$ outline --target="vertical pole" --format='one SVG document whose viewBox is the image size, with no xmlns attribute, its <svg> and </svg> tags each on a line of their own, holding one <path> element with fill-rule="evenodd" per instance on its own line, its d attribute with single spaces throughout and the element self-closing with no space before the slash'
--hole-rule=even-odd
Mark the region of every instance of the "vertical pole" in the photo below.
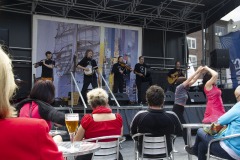
<svg viewBox="0 0 240 160">
<path fill-rule="evenodd" d="M 201 61 L 202 65 L 206 65 L 206 52 L 205 41 L 206 43 L 204 30 L 205 22 L 204 13 L 202 13 L 201 16 L 201 21 L 202 35 L 202 63 Z"/>
<path fill-rule="evenodd" d="M 73 80 L 72 80 L 72 77 L 71 77 L 71 93 L 70 93 L 71 94 L 71 106 L 73 108 Z M 70 75 L 71 76 L 71 75 Z"/>
<path fill-rule="evenodd" d="M 187 36 L 185 31 L 184 36 L 184 43 L 185 57 L 185 64 L 187 65 L 186 68 L 186 78 L 188 78 L 188 74 L 189 60 L 189 55 L 187 41 Z"/>
</svg>

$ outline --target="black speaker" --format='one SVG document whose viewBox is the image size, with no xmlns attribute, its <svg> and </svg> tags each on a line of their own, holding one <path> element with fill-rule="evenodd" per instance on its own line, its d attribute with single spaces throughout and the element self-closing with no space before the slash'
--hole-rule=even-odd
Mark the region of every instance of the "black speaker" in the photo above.
<svg viewBox="0 0 240 160">
<path fill-rule="evenodd" d="M 210 66 L 214 68 L 229 68 L 229 60 L 230 62 L 229 55 L 229 50 L 227 49 L 217 49 L 213 50 L 210 54 Z"/>
<path fill-rule="evenodd" d="M 235 95 L 234 94 L 234 89 L 222 89 L 222 99 L 224 104 L 235 104 L 237 102 L 236 99 Z"/>
<path fill-rule="evenodd" d="M 170 91 L 166 91 L 165 94 L 165 99 L 164 103 L 167 104 L 174 104 L 175 96 L 174 92 Z"/>
<path fill-rule="evenodd" d="M 114 93 L 114 95 L 116 99 L 120 105 L 125 105 L 129 104 L 129 98 L 127 94 L 125 93 Z M 111 94 L 109 96 L 110 101 L 109 99 L 109 104 L 112 105 L 116 105 L 115 101 Z"/>
<path fill-rule="evenodd" d="M 9 43 L 9 30 L 8 29 L 4 29 L 0 28 L 0 44 L 7 45 L 8 47 Z"/>
<path fill-rule="evenodd" d="M 196 103 L 201 104 L 206 103 L 206 99 L 204 93 L 202 92 L 188 92 L 188 101 L 187 102 L 188 104 L 192 103 Z"/>
</svg>

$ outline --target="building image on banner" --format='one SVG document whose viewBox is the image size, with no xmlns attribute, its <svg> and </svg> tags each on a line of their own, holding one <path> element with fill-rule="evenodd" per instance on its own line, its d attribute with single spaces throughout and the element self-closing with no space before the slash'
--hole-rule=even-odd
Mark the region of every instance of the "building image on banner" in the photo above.
<svg viewBox="0 0 240 160">
<path fill-rule="evenodd" d="M 58 18 L 36 15 L 33 19 L 33 46 L 32 61 L 37 62 L 45 59 L 45 52 L 50 50 L 53 54 L 53 60 L 55 61 L 54 76 L 54 83 L 56 91 L 56 97 L 67 97 L 69 92 L 71 92 L 71 76 L 70 72 L 73 72 L 78 86 L 81 90 L 83 83 L 83 70 L 76 68 L 77 65 L 84 56 L 87 49 L 92 49 L 94 53 L 93 58 L 98 63 L 99 69 L 102 74 L 107 80 L 108 84 L 111 83 L 111 77 L 110 73 L 113 64 L 117 62 L 117 56 L 123 56 L 125 62 L 133 68 L 138 61 L 138 57 L 141 52 L 139 45 L 141 41 L 139 34 L 141 34 L 141 29 L 136 27 L 132 29 L 125 27 L 115 28 L 115 26 L 108 25 L 104 26 L 104 24 L 82 22 L 78 20 L 67 20 L 62 18 Z M 125 77 L 125 81 L 124 90 L 128 95 L 131 101 L 136 101 L 135 73 L 131 73 Z M 34 75 L 35 73 L 37 78 L 41 76 L 41 67 L 32 70 Z M 75 86 L 73 91 L 77 91 Z M 90 84 L 89 89 L 92 88 Z"/>
</svg>

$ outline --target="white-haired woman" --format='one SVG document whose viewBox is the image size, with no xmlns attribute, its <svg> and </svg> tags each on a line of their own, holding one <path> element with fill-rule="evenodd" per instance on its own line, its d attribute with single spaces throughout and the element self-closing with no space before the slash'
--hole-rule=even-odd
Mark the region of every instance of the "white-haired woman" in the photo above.
<svg viewBox="0 0 240 160">
<path fill-rule="evenodd" d="M 4 52 L 0 46 L 0 92 L 0 129 L 1 137 L 0 135 L 1 148 L 1 159 L 17 159 L 46 160 L 54 159 L 57 160 L 63 160 L 62 153 L 58 151 L 58 149 L 52 138 L 48 133 L 48 127 L 47 123 L 43 120 L 37 119 L 20 118 L 16 118 L 16 113 L 14 109 L 10 104 L 9 101 L 15 91 L 16 87 L 12 70 L 12 64 L 9 58 Z"/>
<path fill-rule="evenodd" d="M 122 118 L 120 114 L 114 114 L 108 104 L 108 95 L 106 91 L 100 88 L 96 88 L 87 93 L 88 104 L 93 108 L 92 114 L 87 114 L 81 119 L 81 123 L 75 137 L 75 141 L 79 141 L 79 140 L 92 138 L 104 136 L 117 135 L 122 135 L 123 133 L 123 129 Z M 84 159 L 90 159 L 92 155 L 89 155 L 89 157 L 85 156 L 81 156 L 81 160 Z M 121 159 L 121 153 L 119 158 Z"/>
</svg>

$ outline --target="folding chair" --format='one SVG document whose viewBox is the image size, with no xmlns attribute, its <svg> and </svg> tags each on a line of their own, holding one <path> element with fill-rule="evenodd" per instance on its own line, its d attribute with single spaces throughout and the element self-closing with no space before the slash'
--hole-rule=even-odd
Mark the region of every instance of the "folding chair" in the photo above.
<svg viewBox="0 0 240 160">
<path fill-rule="evenodd" d="M 221 160 L 225 160 L 225 159 L 218 157 L 214 155 L 211 155 L 210 150 L 211 145 L 214 141 L 215 142 L 219 141 L 233 138 L 240 137 L 240 134 L 232 134 L 234 135 L 230 135 L 225 137 L 214 139 L 211 140 L 208 145 L 207 158 L 207 160 L 210 160 L 210 158 Z"/>
<path fill-rule="evenodd" d="M 122 136 L 118 135 L 114 135 L 110 136 L 107 136 L 99 137 L 88 139 L 82 140 L 84 141 L 91 142 L 95 142 L 99 144 L 100 144 L 101 148 L 99 151 L 95 152 L 92 159 L 95 160 L 118 160 L 119 158 L 119 148 L 120 142 L 122 138 Z M 106 142 L 105 142 L 106 140 L 111 140 Z"/>
<path fill-rule="evenodd" d="M 168 153 L 166 138 L 166 136 L 159 136 L 157 137 L 149 133 L 138 133 L 132 136 L 135 144 L 135 160 L 139 160 L 141 157 L 141 160 L 160 159 L 164 159 L 164 158 L 173 160 L 174 158 L 173 152 Z M 139 153 L 137 146 L 138 141 L 135 141 L 136 138 L 141 136 L 143 137 L 142 146 L 142 153 Z"/>
</svg>

